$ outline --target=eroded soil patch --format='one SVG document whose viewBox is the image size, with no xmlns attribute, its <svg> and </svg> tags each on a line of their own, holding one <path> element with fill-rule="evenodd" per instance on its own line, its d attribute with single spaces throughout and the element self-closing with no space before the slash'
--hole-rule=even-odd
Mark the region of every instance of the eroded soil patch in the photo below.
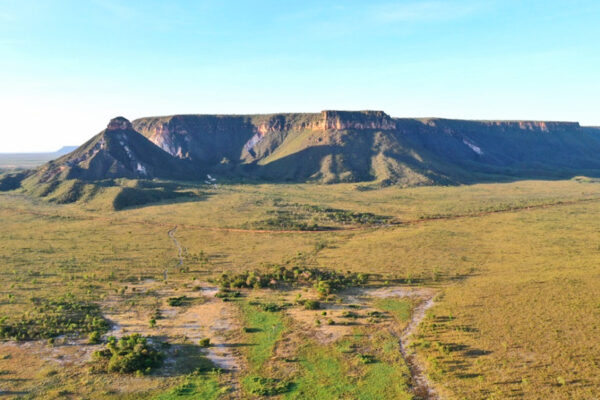
<svg viewBox="0 0 600 400">
<path fill-rule="evenodd" d="M 147 295 L 145 307 L 135 305 L 128 305 L 123 296 L 117 295 L 111 296 L 104 304 L 106 318 L 113 322 L 113 329 L 107 334 L 118 337 L 132 333 L 139 333 L 144 336 L 155 337 L 173 344 L 175 349 L 184 345 L 200 346 L 203 339 L 209 339 L 210 345 L 201 350 L 218 368 L 233 372 L 239 371 L 242 363 L 234 342 L 235 333 L 239 328 L 237 310 L 234 306 L 215 297 L 217 289 L 194 281 L 190 288 L 178 290 L 161 282 L 151 280 L 128 286 L 128 294 L 134 293 L 137 298 L 142 298 Z M 175 374 L 179 372 L 176 358 L 168 358 L 164 369 L 166 374 Z M 170 306 L 168 299 L 183 298 L 181 306 Z"/>
</svg>

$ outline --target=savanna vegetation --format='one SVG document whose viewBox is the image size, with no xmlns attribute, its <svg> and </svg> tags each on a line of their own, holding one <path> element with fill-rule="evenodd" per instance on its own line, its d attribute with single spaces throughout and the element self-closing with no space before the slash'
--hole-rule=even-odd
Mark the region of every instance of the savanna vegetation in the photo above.
<svg viewBox="0 0 600 400">
<path fill-rule="evenodd" d="M 242 398 L 415 399 L 413 369 L 399 346 L 404 331 L 422 313 L 423 319 L 405 344 L 439 396 L 449 399 L 510 398 L 592 399 L 600 389 L 598 362 L 600 355 L 600 248 L 597 242 L 600 213 L 600 185 L 593 179 L 580 178 L 566 181 L 532 181 L 452 187 L 388 188 L 361 191 L 356 184 L 320 185 L 221 184 L 217 187 L 121 180 L 99 188 L 95 196 L 84 197 L 95 188 L 61 187 L 48 192 L 57 198 L 76 190 L 83 194 L 73 203 L 31 197 L 20 191 L 0 192 L 0 337 L 0 390 L 16 398 L 164 399 L 187 398 L 216 399 Z M 172 199 L 157 197 L 158 202 L 115 210 L 115 195 L 127 186 L 140 191 L 177 191 L 191 194 Z M 265 224 L 276 215 L 317 229 L 313 231 Z M 177 226 L 174 236 L 182 247 L 181 256 L 167 232 Z M 431 297 L 411 295 L 427 291 Z M 434 303 L 423 312 L 427 299 Z"/>
</svg>

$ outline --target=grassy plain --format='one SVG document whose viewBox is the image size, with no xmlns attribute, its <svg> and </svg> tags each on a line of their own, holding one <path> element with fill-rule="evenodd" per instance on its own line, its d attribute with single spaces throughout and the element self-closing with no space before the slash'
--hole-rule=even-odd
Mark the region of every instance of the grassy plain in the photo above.
<svg viewBox="0 0 600 400">
<path fill-rule="evenodd" d="M 206 282 L 222 273 L 261 269 L 271 265 L 310 265 L 339 270 L 377 274 L 378 284 L 431 287 L 439 294 L 415 336 L 412 346 L 438 393 L 448 399 L 511 398 L 593 399 L 600 390 L 600 183 L 583 179 L 566 181 L 532 181 L 452 187 L 395 188 L 362 191 L 357 185 L 221 185 L 215 188 L 199 187 L 193 201 L 174 201 L 115 211 L 99 197 L 87 203 L 58 205 L 13 192 L 0 193 L 0 319 L 16 321 L 35 309 L 35 298 L 55 299 L 68 293 L 83 301 L 99 304 L 108 316 L 110 299 L 119 298 L 110 306 L 138 314 L 141 321 L 149 320 L 158 301 L 165 308 L 160 292 L 132 292 L 134 285 L 151 279 L 172 296 L 193 291 L 192 282 Z M 89 372 L 87 361 L 94 347 L 60 338 L 52 345 L 45 342 L 0 343 L 0 393 L 17 398 L 181 398 L 233 398 L 232 389 L 252 398 L 251 384 L 273 387 L 290 383 L 278 396 L 285 398 L 410 398 L 410 375 L 391 331 L 374 330 L 364 317 L 341 338 L 330 342 L 316 340 L 302 316 L 297 319 L 286 310 L 272 313 L 249 304 L 258 295 L 259 301 L 292 302 L 280 292 L 249 291 L 232 304 L 241 311 L 240 326 L 259 330 L 232 328 L 229 339 L 240 346 L 234 349 L 241 367 L 234 379 L 227 372 L 194 374 L 185 358 L 175 357 L 175 367 L 144 376 L 97 375 Z M 329 219 L 319 211 L 296 218 L 326 226 L 328 231 L 308 231 L 262 226 L 277 213 L 295 219 L 296 204 L 390 217 L 385 224 L 361 224 Z M 411 313 L 411 305 L 379 299 L 372 304 L 400 321 Z M 311 325 L 326 324 L 333 310 L 312 310 Z M 176 238 L 184 248 L 181 269 L 174 244 L 166 232 L 177 225 Z M 176 346 L 190 345 L 184 337 L 170 338 Z M 373 356 L 377 362 L 370 363 L 357 354 Z M 167 269 L 168 282 L 161 282 Z"/>
</svg>

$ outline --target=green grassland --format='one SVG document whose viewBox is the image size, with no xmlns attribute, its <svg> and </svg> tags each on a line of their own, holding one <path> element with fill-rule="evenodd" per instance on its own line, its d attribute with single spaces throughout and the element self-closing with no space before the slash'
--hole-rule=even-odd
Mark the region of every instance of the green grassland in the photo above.
<svg viewBox="0 0 600 400">
<path fill-rule="evenodd" d="M 172 297 L 193 291 L 192 282 L 206 282 L 223 274 L 266 269 L 273 265 L 299 265 L 373 274 L 372 284 L 428 287 L 436 291 L 435 303 L 415 333 L 412 347 L 439 395 L 449 399 L 511 398 L 592 399 L 600 390 L 600 183 L 583 178 L 564 181 L 531 181 L 451 187 L 385 188 L 374 190 L 355 184 L 320 185 L 302 184 L 228 184 L 213 186 L 123 180 L 96 188 L 84 187 L 75 202 L 50 200 L 72 192 L 72 187 L 55 188 L 49 198 L 29 196 L 31 188 L 0 193 L 0 325 L 27 319 L 39 321 L 40 306 L 75 298 L 85 306 L 98 305 L 102 313 L 108 313 L 107 302 L 117 296 L 114 307 L 134 311 L 147 321 L 163 294 L 134 292 L 132 286 L 149 279 L 160 282 L 169 271 L 164 287 Z M 233 398 L 238 391 L 248 398 L 261 398 L 263 389 L 274 393 L 273 398 L 411 399 L 410 374 L 392 331 L 370 329 L 365 317 L 345 337 L 328 343 L 316 341 L 285 309 L 272 312 L 252 304 L 256 301 L 283 304 L 282 291 L 245 289 L 231 304 L 240 315 L 240 326 L 232 328 L 231 337 L 241 364 L 237 382 L 226 372 L 195 371 L 195 366 L 206 362 L 197 346 L 175 357 L 174 367 L 142 375 L 93 374 L 86 362 L 92 351 L 55 360 L 53 351 L 75 351 L 80 347 L 68 345 L 62 331 L 52 344 L 44 340 L 0 343 L 0 393 L 17 398 Z M 413 303 L 383 300 L 373 303 L 400 324 L 411 316 Z M 115 208 L 115 198 L 125 189 L 151 192 L 144 204 L 127 203 Z M 83 322 L 70 328 L 83 333 L 82 342 L 99 325 Z M 181 266 L 176 247 L 167 232 L 177 226 L 176 238 L 183 247 Z M 329 317 L 314 310 L 315 319 L 324 325 Z M 182 337 L 173 346 L 191 346 Z M 58 316 L 41 324 L 62 323 Z M 184 193 L 174 198 L 163 193 Z"/>
</svg>

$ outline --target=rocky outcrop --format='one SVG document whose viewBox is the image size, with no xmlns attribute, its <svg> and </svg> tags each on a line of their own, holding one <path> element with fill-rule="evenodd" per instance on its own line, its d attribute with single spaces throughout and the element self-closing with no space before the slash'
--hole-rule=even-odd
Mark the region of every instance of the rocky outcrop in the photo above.
<svg viewBox="0 0 600 400">
<path fill-rule="evenodd" d="M 119 130 L 123 131 L 132 130 L 132 125 L 130 121 L 123 117 L 119 116 L 110 120 L 108 125 L 107 126 L 106 130 L 107 132 L 112 131 L 119 131 Z"/>
<path fill-rule="evenodd" d="M 396 122 L 388 115 L 381 111 L 366 111 L 358 112 L 336 111 L 321 111 L 321 120 L 315 128 L 323 130 L 347 130 L 351 129 L 356 130 L 396 130 Z"/>
</svg>

